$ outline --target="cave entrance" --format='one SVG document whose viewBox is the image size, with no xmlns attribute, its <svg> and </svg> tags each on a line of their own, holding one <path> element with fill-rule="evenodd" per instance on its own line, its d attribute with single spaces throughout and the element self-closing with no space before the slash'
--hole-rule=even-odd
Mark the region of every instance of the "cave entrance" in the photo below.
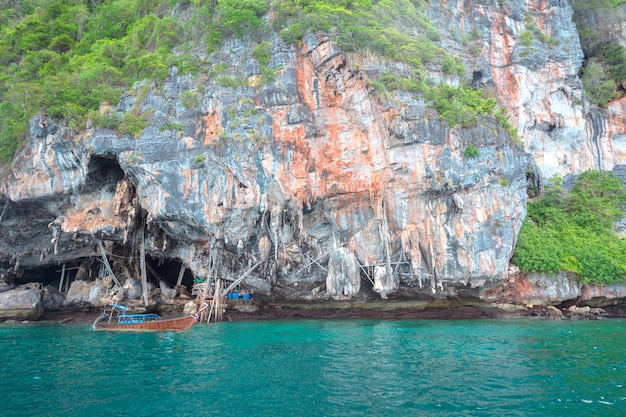
<svg viewBox="0 0 626 417">
<path fill-rule="evenodd" d="M 80 259 L 62 264 L 50 264 L 20 269 L 16 274 L 12 274 L 12 284 L 17 285 L 32 283 L 40 283 L 44 286 L 50 286 L 62 293 L 66 293 L 73 281 L 77 279 L 93 280 L 97 278 L 102 264 L 95 257 L 88 260 Z M 177 283 L 182 264 L 179 260 L 164 258 L 158 258 L 147 255 L 146 259 L 147 279 L 158 286 L 160 280 L 164 281 L 173 288 Z M 185 267 L 181 284 L 191 291 L 194 281 L 194 276 L 189 269 Z M 138 275 L 137 279 L 141 279 Z"/>
<path fill-rule="evenodd" d="M 116 159 L 113 157 L 99 156 L 95 155 L 90 158 L 88 165 L 87 176 L 86 176 L 84 192 L 100 191 L 100 192 L 105 191 L 110 193 L 114 193 L 118 182 L 124 178 L 125 174 Z"/>
<path fill-rule="evenodd" d="M 82 263 L 82 260 L 75 261 L 58 264 L 48 264 L 35 267 L 20 269 L 13 275 L 12 283 L 17 286 L 32 283 L 41 283 L 43 287 L 50 286 L 60 292 L 66 292 L 70 284 L 76 277 Z"/>
<path fill-rule="evenodd" d="M 174 288 L 177 283 L 182 264 L 183 263 L 175 259 L 163 258 L 156 258 L 146 254 L 146 265 L 148 281 L 154 282 L 158 284 L 159 280 L 165 281 L 170 287 Z M 181 283 L 184 287 L 185 286 L 190 292 L 194 283 L 194 277 L 191 271 L 187 268 L 185 268 Z"/>
</svg>

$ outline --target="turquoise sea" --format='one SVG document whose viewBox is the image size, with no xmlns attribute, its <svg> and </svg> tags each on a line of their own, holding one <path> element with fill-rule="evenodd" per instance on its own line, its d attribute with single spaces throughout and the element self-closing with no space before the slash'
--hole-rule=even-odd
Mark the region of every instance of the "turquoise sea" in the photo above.
<svg viewBox="0 0 626 417">
<path fill-rule="evenodd" d="M 41 323 L 0 325 L 0 416 L 236 416 L 626 416 L 626 320 L 576 321 L 519 320 L 444 321 L 310 320 L 226 322 L 215 324 L 198 324 L 186 332 L 140 333 L 112 333 L 91 331 L 88 324 L 63 324 Z"/>
</svg>

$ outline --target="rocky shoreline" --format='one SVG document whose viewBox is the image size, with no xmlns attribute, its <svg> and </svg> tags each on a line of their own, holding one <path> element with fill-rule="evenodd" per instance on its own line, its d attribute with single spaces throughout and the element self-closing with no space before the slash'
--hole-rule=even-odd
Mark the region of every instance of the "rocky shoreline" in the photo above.
<svg viewBox="0 0 626 417">
<path fill-rule="evenodd" d="M 253 295 L 251 299 L 225 299 L 223 319 L 229 321 L 246 320 L 299 319 L 488 319 L 533 318 L 558 319 L 597 319 L 617 317 L 626 317 L 626 285 L 581 284 L 566 276 L 550 277 L 538 275 L 517 275 L 484 289 L 447 286 L 444 294 L 410 293 L 396 294 L 384 299 L 372 291 L 361 290 L 357 296 L 331 296 L 317 287 L 301 285 L 290 287 L 283 285 L 271 291 L 246 290 Z M 4 286 L 0 288 L 0 322 L 32 321 L 71 322 L 93 322 L 105 307 L 117 302 L 127 305 L 133 313 L 156 313 L 165 318 L 177 317 L 197 313 L 197 298 L 184 286 L 170 287 L 162 281 L 160 285 L 149 285 L 147 306 L 144 301 L 140 282 L 135 279 L 127 279 L 122 288 L 106 278 L 89 281 L 74 281 L 67 292 L 61 293 L 51 286 L 38 283 Z"/>
<path fill-rule="evenodd" d="M 405 319 L 459 320 L 468 319 L 507 319 L 530 318 L 561 320 L 594 320 L 616 318 L 626 318 L 626 305 L 620 304 L 605 307 L 571 306 L 496 304 L 455 301 L 445 301 L 434 303 L 410 300 L 356 303 L 347 301 L 337 301 L 306 303 L 273 303 L 262 301 L 253 301 L 227 304 L 223 317 L 225 321 L 276 320 L 295 319 L 378 319 L 382 320 Z M 92 323 L 103 310 L 98 307 L 74 307 L 43 310 L 36 320 L 43 322 L 70 323 Z M 165 317 L 175 317 L 183 314 L 184 299 L 174 304 L 160 304 L 135 308 L 137 312 L 155 312 Z M 16 317 L 3 322 L 23 321 L 23 317 Z"/>
</svg>

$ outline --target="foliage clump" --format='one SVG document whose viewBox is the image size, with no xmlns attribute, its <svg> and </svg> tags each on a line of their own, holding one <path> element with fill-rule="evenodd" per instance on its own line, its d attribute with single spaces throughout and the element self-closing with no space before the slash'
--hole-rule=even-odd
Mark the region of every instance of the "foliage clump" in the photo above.
<svg viewBox="0 0 626 417">
<path fill-rule="evenodd" d="M 465 149 L 464 154 L 465 157 L 471 158 L 475 158 L 479 156 L 480 154 L 480 152 L 478 148 L 472 145 L 468 145 Z"/>
<path fill-rule="evenodd" d="M 213 52 L 226 36 L 233 36 L 251 38 L 264 31 L 267 25 L 263 16 L 269 9 L 269 0 L 225 0 L 218 2 L 195 0 L 182 0 L 177 3 L 177 10 L 190 9 L 189 13 L 172 14 L 173 2 L 169 0 L 25 0 L 17 2 L 0 2 L 0 162 L 8 162 L 28 133 L 28 120 L 42 110 L 62 124 L 83 128 L 92 115 L 93 126 L 119 127 L 125 132 L 137 134 L 142 125 L 141 120 L 131 117 L 119 121 L 113 116 L 100 117 L 96 112 L 102 103 L 117 104 L 122 94 L 136 82 L 145 79 L 158 81 L 166 79 L 170 67 L 176 65 L 181 73 L 198 71 L 202 66 L 202 58 L 197 54 L 198 40 L 202 40 L 208 52 Z M 187 100 L 185 105 L 196 106 Z"/>
<path fill-rule="evenodd" d="M 113 116 L 100 117 L 96 113 L 103 102 L 115 107 L 123 93 L 136 82 L 145 79 L 160 81 L 167 77 L 171 66 L 177 66 L 180 73 L 194 72 L 206 67 L 206 60 L 227 37 L 237 37 L 253 45 L 251 56 L 259 63 L 260 75 L 258 81 L 244 79 L 226 71 L 226 67 L 217 65 L 208 72 L 220 86 L 234 89 L 275 80 L 278 70 L 271 66 L 272 44 L 262 40 L 268 29 L 267 16 L 271 16 L 273 26 L 287 43 L 299 43 L 307 31 L 326 34 L 345 51 L 368 51 L 387 60 L 405 63 L 408 69 L 400 74 L 389 71 L 372 81 L 381 94 L 398 89 L 408 91 L 427 99 L 452 126 L 471 126 L 483 115 L 493 116 L 494 103 L 479 90 L 473 90 L 465 86 L 453 87 L 436 85 L 425 76 L 433 70 L 453 79 L 463 80 L 466 75 L 461 60 L 437 44 L 441 37 L 424 12 L 429 4 L 424 0 L 223 0 L 218 2 L 199 0 L 90 0 L 25 0 L 18 2 L 0 2 L 0 137 L 0 162 L 8 162 L 28 132 L 28 120 L 42 110 L 61 124 L 81 128 L 94 116 L 93 125 L 114 128 L 115 121 Z M 136 132 L 141 123 L 117 120 L 125 130 Z M 186 108 L 197 107 L 196 99 L 189 94 L 181 99 Z M 479 32 L 473 27 L 471 38 L 480 38 Z M 206 53 L 198 54 L 204 46 Z"/>
<path fill-rule="evenodd" d="M 466 71 L 459 57 L 454 56 L 436 43 L 441 40 L 437 30 L 424 14 L 428 3 L 423 0 L 303 0 L 284 0 L 274 3 L 275 15 L 273 25 L 287 43 L 298 43 L 307 31 L 329 34 L 344 51 L 367 51 L 390 60 L 407 64 L 412 70 L 399 75 L 386 68 L 376 77 L 369 78 L 369 83 L 380 96 L 385 97 L 393 90 L 402 90 L 417 94 L 427 99 L 432 107 L 436 108 L 441 118 L 451 126 L 471 127 L 476 125 L 480 117 L 495 117 L 497 101 L 487 96 L 484 91 L 471 88 L 466 85 L 452 86 L 445 83 L 434 83 L 426 77 L 428 70 L 440 71 L 442 74 L 465 81 Z M 475 40 L 480 38 L 480 32 L 473 27 L 468 36 Z"/>
<path fill-rule="evenodd" d="M 626 77 L 626 49 L 621 38 L 622 30 L 622 24 L 625 18 L 620 6 L 626 2 L 622 0 L 574 0 L 573 4 L 574 10 L 574 20 L 577 26 L 585 58 L 585 62 L 581 71 L 581 80 L 590 99 L 595 105 L 603 105 L 617 97 L 619 85 L 623 88 Z"/>
<path fill-rule="evenodd" d="M 624 215 L 622 208 L 626 203 L 626 195 L 622 181 L 611 173 L 599 171 L 588 171 L 580 175 L 570 192 L 563 189 L 558 181 L 553 185 L 547 188 L 546 193 L 528 204 L 528 216 L 521 229 L 512 262 L 527 272 L 554 274 L 563 271 L 575 273 L 580 281 L 586 283 L 611 283 L 624 282 L 626 278 L 626 243 L 612 229 L 614 222 Z"/>
</svg>

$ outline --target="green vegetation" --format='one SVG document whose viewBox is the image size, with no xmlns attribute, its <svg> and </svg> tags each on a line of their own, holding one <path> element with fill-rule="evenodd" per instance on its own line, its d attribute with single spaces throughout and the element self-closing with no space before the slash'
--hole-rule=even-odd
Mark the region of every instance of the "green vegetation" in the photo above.
<svg viewBox="0 0 626 417">
<path fill-rule="evenodd" d="M 535 23 L 531 14 L 526 14 L 524 18 L 526 29 L 522 34 L 522 39 L 526 36 L 525 32 L 530 32 L 530 39 L 535 38 L 539 41 L 543 43 L 551 45 L 553 42 L 550 36 L 546 35 Z M 530 46 L 529 44 L 524 46 Z"/>
<path fill-rule="evenodd" d="M 581 76 L 581 78 L 587 94 L 590 99 L 594 104 L 601 105 L 610 101 L 617 97 L 617 91 L 615 81 L 610 79 L 606 69 L 601 60 L 597 58 L 592 58 L 587 61 Z"/>
<path fill-rule="evenodd" d="M 623 188 L 622 181 L 611 174 L 598 171 L 587 171 L 580 176 L 569 193 L 563 189 L 558 181 L 547 189 L 545 194 L 528 205 L 528 217 L 521 230 L 512 262 L 525 271 L 554 274 L 560 271 L 574 272 L 582 282 L 610 283 L 624 282 L 626 269 L 626 242 L 612 231 L 613 223 L 624 215 L 621 208 L 626 202 L 626 193 Z"/>
<path fill-rule="evenodd" d="M 142 115 L 138 116 L 132 113 L 125 113 L 122 118 L 120 122 L 118 127 L 121 133 L 128 134 L 134 136 L 139 135 L 144 128 L 148 125 L 146 118 Z"/>
<path fill-rule="evenodd" d="M 626 3 L 622 0 L 573 0 L 574 20 L 577 26 L 586 60 L 581 72 L 583 84 L 592 102 L 598 105 L 603 105 L 617 96 L 617 86 L 622 84 L 626 77 L 626 48 L 622 43 L 620 38 L 622 31 L 621 25 L 625 17 L 619 6 Z"/>
<path fill-rule="evenodd" d="M 387 69 L 376 78 L 368 81 L 379 95 L 384 97 L 394 90 L 399 89 L 422 95 L 437 109 L 442 119 L 446 120 L 450 126 L 470 127 L 476 124 L 480 116 L 495 116 L 497 101 L 480 90 L 475 90 L 465 85 L 453 87 L 446 84 L 434 85 L 425 76 L 427 68 L 439 70 L 444 74 L 465 79 L 465 69 L 458 57 L 453 56 L 443 48 L 435 44 L 441 37 L 423 13 L 428 3 L 423 0 L 303 0 L 284 0 L 274 3 L 276 16 L 273 22 L 274 29 L 279 30 L 284 41 L 298 44 L 306 31 L 327 33 L 346 51 L 369 51 L 376 55 L 407 64 L 413 69 L 410 75 L 398 75 Z M 480 39 L 480 33 L 475 27 L 463 38 Z"/>
<path fill-rule="evenodd" d="M 448 86 L 446 83 L 442 85 L 425 89 L 424 91 L 425 95 L 432 103 L 439 113 L 441 118 L 446 119 L 451 126 L 471 127 L 476 124 L 479 116 L 495 115 L 494 111 L 497 104 L 497 99 L 487 97 L 482 91 L 473 89 L 467 86 L 455 87 Z"/>
<path fill-rule="evenodd" d="M 472 145 L 468 145 L 465 150 L 464 152 L 464 156 L 470 158 L 475 158 L 479 156 L 480 154 L 480 152 L 478 148 Z"/>
<path fill-rule="evenodd" d="M 276 68 L 269 67 L 269 63 L 271 58 L 272 48 L 272 44 L 267 41 L 262 41 L 253 48 L 251 52 L 252 57 L 258 61 L 260 65 L 260 70 L 261 76 L 260 85 L 266 84 L 275 80 L 276 76 Z"/>
<path fill-rule="evenodd" d="M 446 51 L 432 43 L 440 38 L 438 33 L 422 12 L 428 3 L 423 0 L 385 0 L 381 1 L 367 0 L 283 0 L 274 4 L 276 16 L 273 22 L 274 29 L 281 30 L 281 35 L 286 42 L 297 43 L 307 30 L 330 34 L 346 52 L 368 50 L 375 54 L 411 65 L 420 73 L 427 65 L 442 65 L 442 60 L 450 57 Z M 401 28 L 414 28 L 412 33 Z"/>
<path fill-rule="evenodd" d="M 198 97 L 195 93 L 188 91 L 181 93 L 181 104 L 185 107 L 183 108 L 188 109 L 197 108 L 199 105 L 199 101 Z"/>
<path fill-rule="evenodd" d="M 272 10 L 272 24 L 286 42 L 299 43 L 306 31 L 325 33 L 345 51 L 368 51 L 390 61 L 398 61 L 407 65 L 402 74 L 386 71 L 370 83 L 383 95 L 394 90 L 402 89 L 425 98 L 451 126 L 472 126 L 483 116 L 495 116 L 496 102 L 481 91 L 462 86 L 436 85 L 426 77 L 427 70 L 437 70 L 453 79 L 464 80 L 466 73 L 460 59 L 436 44 L 441 36 L 423 13 L 429 3 L 425 0 L 235 0 L 210 1 L 202 0 L 23 0 L 18 2 L 0 2 L 0 155 L 0 162 L 8 162 L 28 133 L 28 120 L 42 110 L 62 125 L 80 128 L 91 122 L 93 126 L 114 129 L 122 133 L 137 134 L 146 118 L 134 111 L 132 116 L 101 114 L 98 110 L 104 102 L 115 107 L 123 93 L 136 82 L 144 79 L 159 82 L 165 79 L 171 66 L 176 65 L 182 74 L 208 68 L 208 58 L 226 37 L 238 37 L 252 45 L 251 56 L 259 62 L 260 78 L 250 81 L 228 70 L 228 64 L 214 65 L 208 72 L 220 86 L 234 89 L 244 86 L 258 86 L 276 80 L 277 69 L 269 66 L 273 46 L 263 38 L 268 29 L 265 17 Z M 200 102 L 194 93 L 186 92 L 180 97 L 185 109 L 197 108 Z M 470 32 L 459 34 L 463 39 L 480 40 L 480 32 L 473 27 Z"/>
<path fill-rule="evenodd" d="M 82 128 L 90 117 L 94 126 L 102 126 L 135 134 L 142 124 L 140 115 L 124 116 L 121 121 L 113 115 L 101 115 L 96 111 L 102 103 L 117 104 L 122 93 L 128 90 L 134 82 L 144 79 L 159 81 L 167 78 L 169 66 L 176 65 L 182 73 L 198 71 L 204 65 L 192 48 L 197 48 L 198 40 L 202 39 L 209 53 L 227 36 L 240 36 L 251 40 L 264 32 L 266 24 L 262 16 L 268 9 L 268 0 L 225 0 L 218 2 L 195 0 L 88 0 L 25 0 L 17 2 L 0 2 L 0 162 L 8 162 L 27 134 L 29 119 L 42 110 L 62 124 Z M 171 14 L 174 3 L 180 9 L 193 8 L 193 13 L 183 13 L 177 18 Z M 186 94 L 183 105 L 189 108 L 197 106 L 197 100 Z"/>
<path fill-rule="evenodd" d="M 182 132 L 184 128 L 185 127 L 181 124 L 176 122 L 168 122 L 159 128 L 160 132 L 168 130 L 172 130 Z"/>
<path fill-rule="evenodd" d="M 196 156 L 194 160 L 194 164 L 204 164 L 205 160 L 206 162 L 206 157 L 204 154 L 200 154 Z"/>
</svg>

